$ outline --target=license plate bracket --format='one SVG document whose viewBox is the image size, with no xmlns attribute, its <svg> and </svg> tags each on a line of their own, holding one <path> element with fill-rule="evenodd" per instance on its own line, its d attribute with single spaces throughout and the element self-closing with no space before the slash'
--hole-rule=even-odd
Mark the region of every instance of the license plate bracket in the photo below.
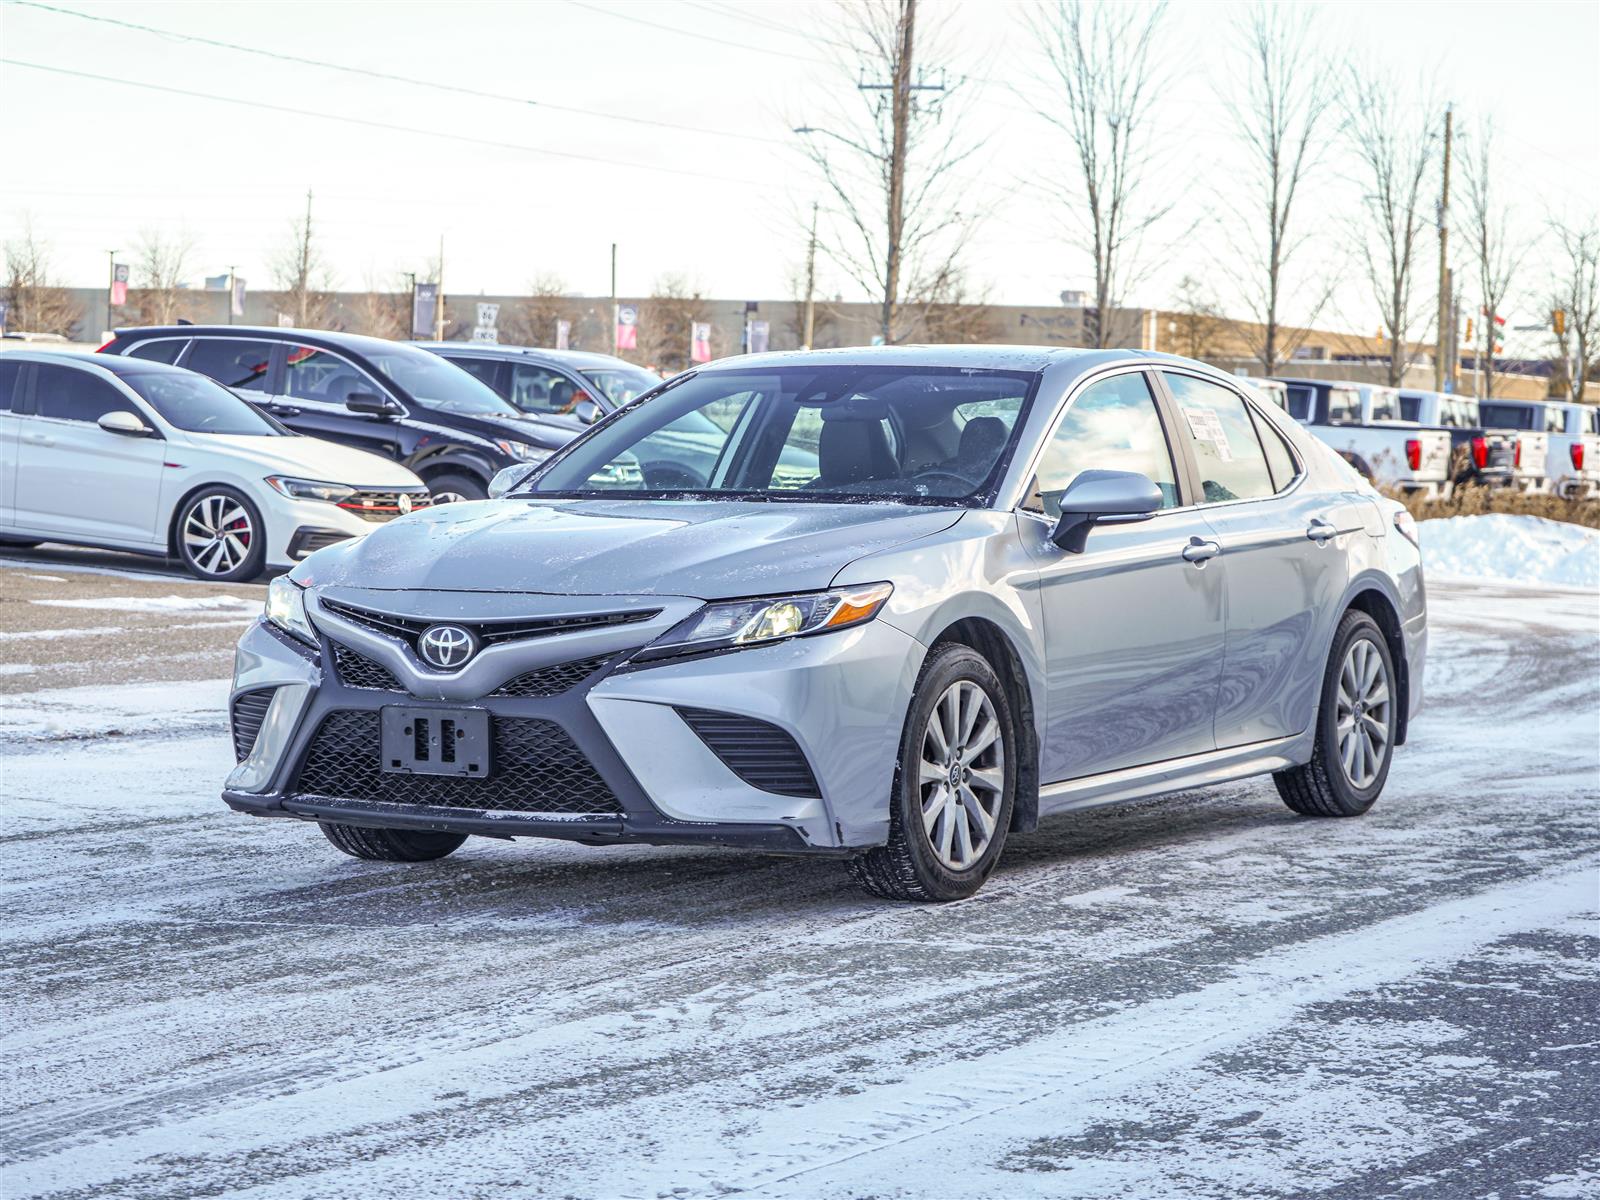
<svg viewBox="0 0 1600 1200">
<path fill-rule="evenodd" d="M 487 778 L 490 773 L 491 726 L 489 713 L 484 709 L 461 708 L 427 708 L 411 706 L 387 706 L 381 709 L 381 736 L 382 770 L 389 773 L 479 778 Z"/>
</svg>

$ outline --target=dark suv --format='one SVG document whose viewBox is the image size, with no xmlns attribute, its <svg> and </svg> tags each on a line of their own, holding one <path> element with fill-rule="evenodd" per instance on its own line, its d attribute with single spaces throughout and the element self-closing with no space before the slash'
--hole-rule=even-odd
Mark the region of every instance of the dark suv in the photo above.
<svg viewBox="0 0 1600 1200">
<path fill-rule="evenodd" d="M 435 502 L 486 498 L 489 481 L 499 469 L 516 463 L 540 461 L 572 435 L 531 420 L 470 374 L 413 345 L 334 332 L 259 327 L 182 325 L 121 329 L 101 352 L 171 363 L 207 375 L 232 389 L 297 432 L 382 454 L 403 463 L 427 483 Z"/>
</svg>

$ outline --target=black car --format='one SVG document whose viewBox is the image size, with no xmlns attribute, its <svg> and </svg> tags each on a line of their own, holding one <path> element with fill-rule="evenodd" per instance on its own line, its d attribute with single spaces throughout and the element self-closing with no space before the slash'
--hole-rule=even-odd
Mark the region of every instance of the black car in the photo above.
<svg viewBox="0 0 1600 1200">
<path fill-rule="evenodd" d="M 472 374 L 524 414 L 572 438 L 602 416 L 658 385 L 662 377 L 617 357 L 590 352 L 554 350 L 487 343 L 446 341 L 414 343 Z"/>
<path fill-rule="evenodd" d="M 472 375 L 415 346 L 376 338 L 332 332 L 263 327 L 182 325 L 120 329 L 102 352 L 176 364 L 218 380 L 296 432 L 383 454 L 404 464 L 426 482 L 435 502 L 486 498 L 489 480 L 501 467 L 540 460 L 571 438 L 571 434 L 531 420 Z"/>
</svg>

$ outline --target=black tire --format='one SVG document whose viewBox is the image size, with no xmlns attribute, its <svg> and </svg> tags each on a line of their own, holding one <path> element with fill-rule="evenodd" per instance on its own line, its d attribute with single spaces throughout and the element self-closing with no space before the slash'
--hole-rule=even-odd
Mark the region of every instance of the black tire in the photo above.
<svg viewBox="0 0 1600 1200">
<path fill-rule="evenodd" d="M 990 664 L 973 649 L 960 644 L 944 644 L 931 651 L 920 674 L 906 718 L 890 801 L 890 827 L 887 845 L 873 848 L 847 862 L 850 877 L 865 891 L 880 898 L 905 901 L 940 902 L 970 898 L 990 875 L 1003 849 L 1011 821 L 1015 796 L 1018 742 L 1010 699 Z M 924 755 L 924 742 L 934 710 L 949 689 L 961 682 L 976 684 L 990 703 L 999 729 L 998 743 L 1003 754 L 1002 785 L 990 840 L 970 865 L 956 871 L 941 861 L 923 818 L 923 787 L 917 767 Z"/>
<path fill-rule="evenodd" d="M 426 481 L 430 493 L 436 503 L 443 503 L 453 499 L 468 500 L 482 500 L 488 497 L 487 485 L 476 477 L 466 474 L 445 473 L 429 477 Z"/>
<path fill-rule="evenodd" d="M 174 516 L 173 541 L 180 562 L 194 577 L 211 582 L 233 582 L 254 579 L 264 570 L 267 549 L 265 525 L 258 508 L 246 495 L 231 487 L 219 484 L 203 487 L 185 499 Z M 224 516 L 229 506 L 238 506 L 248 524 L 248 543 L 238 560 L 221 571 L 208 566 L 208 552 L 192 545 L 188 532 L 194 519 L 205 521 L 207 511 L 215 512 L 214 504 L 221 504 Z"/>
<path fill-rule="evenodd" d="M 1353 817 L 1366 813 L 1381 793 L 1391 764 L 1400 701 L 1392 658 L 1384 633 L 1367 613 L 1353 609 L 1345 612 L 1336 630 L 1323 682 L 1312 758 L 1305 765 L 1275 773 L 1273 778 L 1284 804 L 1300 815 L 1320 817 Z M 1361 640 L 1376 648 L 1390 697 L 1383 715 L 1387 734 L 1376 775 L 1368 785 L 1358 788 L 1347 775 L 1340 756 L 1338 699 L 1341 671 L 1353 644 Z"/>
<path fill-rule="evenodd" d="M 466 835 L 443 832 L 368 828 L 333 822 L 319 822 L 319 827 L 333 845 L 350 856 L 366 860 L 397 862 L 419 862 L 440 859 L 455 851 L 466 839 Z"/>
</svg>

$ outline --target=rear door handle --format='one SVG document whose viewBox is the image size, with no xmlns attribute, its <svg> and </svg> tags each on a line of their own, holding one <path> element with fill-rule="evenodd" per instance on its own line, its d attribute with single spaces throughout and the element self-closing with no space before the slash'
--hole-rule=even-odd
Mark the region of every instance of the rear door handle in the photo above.
<svg viewBox="0 0 1600 1200">
<path fill-rule="evenodd" d="M 53 438 L 46 434 L 35 432 L 26 432 L 22 434 L 22 439 L 30 443 L 46 446 L 51 446 L 55 444 Z"/>
<path fill-rule="evenodd" d="M 1306 536 L 1321 545 L 1337 534 L 1338 530 L 1333 524 L 1321 518 L 1317 517 L 1312 519 L 1306 531 Z"/>
<path fill-rule="evenodd" d="M 1204 540 L 1193 536 L 1182 551 L 1182 556 L 1186 561 L 1199 565 L 1203 564 L 1221 553 L 1221 547 L 1217 542 Z"/>
</svg>

